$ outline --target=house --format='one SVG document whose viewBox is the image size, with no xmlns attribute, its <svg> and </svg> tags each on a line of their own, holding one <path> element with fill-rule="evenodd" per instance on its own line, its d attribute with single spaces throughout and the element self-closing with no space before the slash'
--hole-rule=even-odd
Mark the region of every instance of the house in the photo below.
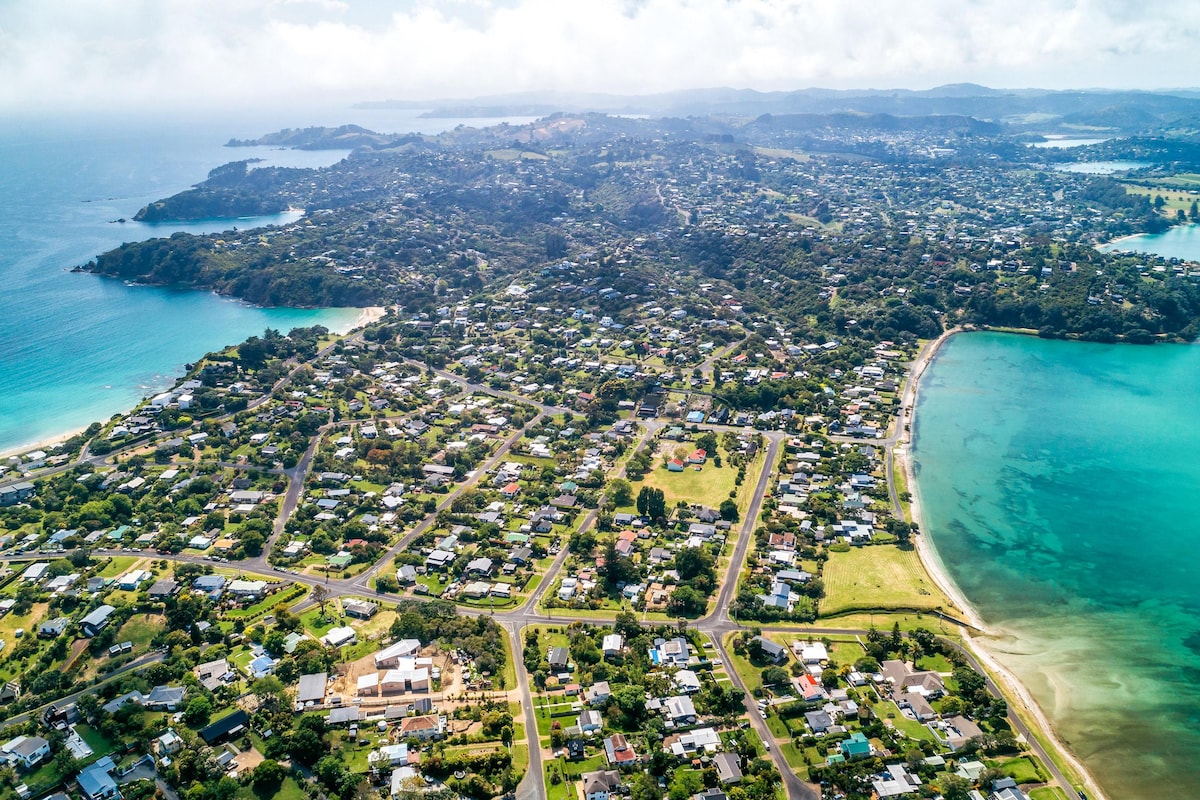
<svg viewBox="0 0 1200 800">
<path fill-rule="evenodd" d="M 69 623 L 69 619 L 65 617 L 58 617 L 44 622 L 38 627 L 38 638 L 56 638 L 64 633 Z"/>
<path fill-rule="evenodd" d="M 347 707 L 338 707 L 331 710 L 327 720 L 328 725 L 338 725 L 349 724 L 352 726 L 361 720 L 361 716 L 360 709 L 356 706 L 351 706 Z"/>
<path fill-rule="evenodd" d="M 396 578 L 401 585 L 410 585 L 416 582 L 417 574 L 415 567 L 409 564 L 398 567 Z"/>
<path fill-rule="evenodd" d="M 371 619 L 377 612 L 379 608 L 377 604 L 366 601 L 355 599 L 342 600 L 342 607 L 346 615 L 361 619 Z"/>
<path fill-rule="evenodd" d="M 667 470 L 673 472 L 684 472 L 684 463 L 677 458 L 672 458 L 667 463 Z"/>
<path fill-rule="evenodd" d="M 656 666 L 686 666 L 690 656 L 690 647 L 685 637 L 677 637 L 670 640 L 657 639 L 655 645 L 649 652 L 650 662 Z"/>
<path fill-rule="evenodd" d="M 663 741 L 664 749 L 668 750 L 677 757 L 684 758 L 691 758 L 702 753 L 715 753 L 721 749 L 721 740 L 716 731 L 709 727 L 695 729 L 684 733 L 666 737 Z"/>
<path fill-rule="evenodd" d="M 265 653 L 253 659 L 246 667 L 251 677 L 258 679 L 273 674 L 275 667 L 279 662 Z"/>
<path fill-rule="evenodd" d="M 320 641 L 330 647 L 338 648 L 356 642 L 356 632 L 353 628 L 346 626 L 339 626 L 331 629 L 323 636 L 321 637 Z"/>
<path fill-rule="evenodd" d="M 316 703 L 323 703 L 328 683 L 328 676 L 325 672 L 300 675 L 296 698 L 297 704 Z"/>
<path fill-rule="evenodd" d="M 210 600 L 215 601 L 219 600 L 224 591 L 227 581 L 225 577 L 217 575 L 206 575 L 198 577 L 193 581 L 192 586 L 193 590 L 204 594 L 208 596 Z"/>
<path fill-rule="evenodd" d="M 374 658 L 377 669 L 385 669 L 397 667 L 401 658 L 414 658 L 422 646 L 418 639 L 402 639 L 377 653 Z"/>
<path fill-rule="evenodd" d="M 0 750 L 10 763 L 19 764 L 26 770 L 30 770 L 50 754 L 50 744 L 47 740 L 39 736 L 19 736 L 0 746 Z"/>
<path fill-rule="evenodd" d="M 726 752 L 718 754 L 712 759 L 718 775 L 718 779 L 722 785 L 726 785 L 740 782 L 743 776 L 740 766 L 740 758 L 738 754 Z"/>
<path fill-rule="evenodd" d="M 557 671 L 561 671 L 567 668 L 569 661 L 569 653 L 567 648 L 559 646 L 550 648 L 548 655 L 548 663 L 551 668 Z"/>
<path fill-rule="evenodd" d="M 610 766 L 618 768 L 625 765 L 635 764 L 639 757 L 623 735 L 618 733 L 604 739 L 604 748 L 607 762 Z"/>
<path fill-rule="evenodd" d="M 923 784 L 918 776 L 909 773 L 905 765 L 899 764 L 886 766 L 886 774 L 873 781 L 872 785 L 879 798 L 893 797 L 914 792 Z"/>
<path fill-rule="evenodd" d="M 142 705 L 151 710 L 158 710 L 175 711 L 181 706 L 186 695 L 186 687 L 160 685 L 152 688 L 151 692 L 143 698 Z"/>
<path fill-rule="evenodd" d="M 85 616 L 80 622 L 81 628 L 87 637 L 94 637 L 107 627 L 116 609 L 109 605 L 105 604 L 98 607 Z"/>
<path fill-rule="evenodd" d="M 623 638 L 621 634 L 614 633 L 605 635 L 603 638 L 602 651 L 605 658 L 619 656 L 624 648 Z"/>
<path fill-rule="evenodd" d="M 442 718 L 433 715 L 408 717 L 401 721 L 399 734 L 402 739 L 412 737 L 425 741 L 438 738 L 444 730 L 444 725 Z"/>
<path fill-rule="evenodd" d="M 819 642 L 809 642 L 805 643 L 793 642 L 792 647 L 793 651 L 797 653 L 801 661 L 807 665 L 820 664 L 828 661 L 828 655 L 827 650 L 824 644 Z"/>
<path fill-rule="evenodd" d="M 698 717 L 691 697 L 681 695 L 668 698 L 662 702 L 663 715 L 675 725 L 686 725 L 694 723 Z"/>
<path fill-rule="evenodd" d="M 466 566 L 465 573 L 471 575 L 490 576 L 493 568 L 493 562 L 491 558 L 483 557 L 472 559 Z"/>
<path fill-rule="evenodd" d="M 409 758 L 409 749 L 407 743 L 400 743 L 391 745 L 381 745 L 377 751 L 371 753 L 368 757 L 369 764 L 373 767 L 394 767 L 400 765 L 407 765 Z"/>
<path fill-rule="evenodd" d="M 772 663 L 777 664 L 781 664 L 787 661 L 788 657 L 787 648 L 761 636 L 756 636 L 752 640 L 760 645 L 764 656 Z"/>
<path fill-rule="evenodd" d="M 945 720 L 940 724 L 941 730 L 934 728 L 934 732 L 938 739 L 946 744 L 952 752 L 956 752 L 971 741 L 983 737 L 983 732 L 975 722 L 960 715 L 956 715 Z"/>
<path fill-rule="evenodd" d="M 118 579 L 118 588 L 127 591 L 135 591 L 147 580 L 153 576 L 146 570 L 137 570 L 133 570 L 125 574 Z"/>
<path fill-rule="evenodd" d="M 154 741 L 154 750 L 160 756 L 166 756 L 173 755 L 181 751 L 184 745 L 184 740 L 172 730 L 168 728 L 167 732 L 158 737 Z"/>
<path fill-rule="evenodd" d="M 262 596 L 266 589 L 266 582 L 259 580 L 233 580 L 228 585 L 227 590 L 230 594 L 240 598 L 249 599 L 257 599 Z"/>
<path fill-rule="evenodd" d="M 580 713 L 577 719 L 577 723 L 581 731 L 588 732 L 598 730 L 602 727 L 602 717 L 598 711 L 590 709 L 586 709 Z"/>
<path fill-rule="evenodd" d="M 117 785 L 111 774 L 115 769 L 115 764 L 108 755 L 95 762 L 79 773 L 76 779 L 79 788 L 85 800 L 109 800 L 120 796 Z"/>
<path fill-rule="evenodd" d="M 149 588 L 149 597 L 153 600 L 162 600 L 172 596 L 178 591 L 179 585 L 176 581 L 169 579 L 159 579 Z"/>
<path fill-rule="evenodd" d="M 582 760 L 586 755 L 586 746 L 584 740 L 577 738 L 572 738 L 567 742 L 566 751 L 568 760 Z"/>
<path fill-rule="evenodd" d="M 687 460 L 687 464 L 694 465 L 702 465 L 706 463 L 707 452 L 703 449 L 697 449 L 688 455 Z"/>
<path fill-rule="evenodd" d="M 845 759 L 850 760 L 870 757 L 872 753 L 872 746 L 866 736 L 859 731 L 855 731 L 846 739 L 840 743 L 840 750 L 841 754 Z"/>
<path fill-rule="evenodd" d="M 803 700 L 807 702 L 814 702 L 825 698 L 826 694 L 824 688 L 818 679 L 810 674 L 805 674 L 793 679 L 793 685 L 800 694 Z"/>
<path fill-rule="evenodd" d="M 807 724 L 814 734 L 822 734 L 828 731 L 834 724 L 833 720 L 829 713 L 823 710 L 812 711 L 806 712 L 804 716 Z"/>
<path fill-rule="evenodd" d="M 220 659 L 196 666 L 193 671 L 202 686 L 210 691 L 215 691 L 220 685 L 233 681 L 236 677 L 229 667 L 226 659 Z"/>
<path fill-rule="evenodd" d="M 240 709 L 212 723 L 199 731 L 199 735 L 209 746 L 228 737 L 233 737 L 245 730 L 249 721 L 247 713 Z"/>
<path fill-rule="evenodd" d="M 48 562 L 37 562 L 26 568 L 22 575 L 22 581 L 34 583 L 39 582 L 45 578 L 50 566 Z"/>
<path fill-rule="evenodd" d="M 1029 797 L 1019 788 L 1014 779 L 1010 777 L 1006 777 L 995 781 L 992 787 L 991 800 L 1029 800 Z"/>
<path fill-rule="evenodd" d="M 681 693 L 689 695 L 697 693 L 701 691 L 702 687 L 700 680 L 696 673 L 692 670 L 680 669 L 674 675 L 672 679 L 675 685 Z"/>
<path fill-rule="evenodd" d="M 611 696 L 611 689 L 608 681 L 598 681 L 586 690 L 585 699 L 588 704 L 593 706 L 600 705 Z"/>
<path fill-rule="evenodd" d="M 614 770 L 599 770 L 582 774 L 582 781 L 584 800 L 609 800 L 610 794 L 615 794 L 622 783 L 620 773 Z"/>
</svg>

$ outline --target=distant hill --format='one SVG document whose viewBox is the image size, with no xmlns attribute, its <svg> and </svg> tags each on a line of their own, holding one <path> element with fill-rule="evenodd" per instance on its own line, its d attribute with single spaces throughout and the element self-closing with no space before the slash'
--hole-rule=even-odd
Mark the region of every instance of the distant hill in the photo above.
<svg viewBox="0 0 1200 800">
<path fill-rule="evenodd" d="M 958 116 L 1004 124 L 1009 130 L 1033 129 L 1044 132 L 1099 126 L 1115 133 L 1138 134 L 1200 116 L 1200 92 L 1195 90 L 1143 91 L 1089 90 L 1056 91 L 1037 89 L 1002 90 L 963 82 L 921 90 L 895 89 L 838 90 L 814 88 L 791 91 L 762 92 L 748 89 L 713 88 L 644 95 L 619 95 L 553 92 L 529 92 L 470 99 L 445 100 L 422 103 L 407 101 L 385 101 L 360 105 L 369 108 L 424 108 L 431 117 L 545 115 L 553 112 L 576 113 L 590 112 L 666 116 L 732 115 L 754 118 L 764 115 L 852 113 L 901 117 Z"/>
<path fill-rule="evenodd" d="M 381 144 L 392 141 L 394 137 L 379 134 L 357 125 L 345 125 L 336 127 L 311 127 L 300 129 L 289 128 L 254 139 L 232 139 L 226 143 L 225 147 L 264 146 L 289 147 L 303 149 L 353 149 L 361 146 Z"/>
</svg>

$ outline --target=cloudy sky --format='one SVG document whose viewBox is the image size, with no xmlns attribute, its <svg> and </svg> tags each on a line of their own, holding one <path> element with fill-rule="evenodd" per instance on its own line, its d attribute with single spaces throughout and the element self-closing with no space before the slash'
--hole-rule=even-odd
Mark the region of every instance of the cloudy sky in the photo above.
<svg viewBox="0 0 1200 800">
<path fill-rule="evenodd" d="M 311 105 L 378 99 L 459 98 L 528 90 L 594 91 L 630 93 L 722 86 L 765 89 L 926 87 L 967 80 L 994 86 L 1156 88 L 1200 85 L 1193 71 L 1200 37 L 1200 3 L 1115 0 L 561 0 L 0 0 L 0 112 L 161 106 L 216 107 Z"/>
</svg>

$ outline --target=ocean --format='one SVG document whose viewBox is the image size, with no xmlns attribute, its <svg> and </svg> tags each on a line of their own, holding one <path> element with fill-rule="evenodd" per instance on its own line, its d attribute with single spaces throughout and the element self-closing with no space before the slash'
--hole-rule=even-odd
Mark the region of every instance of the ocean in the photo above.
<svg viewBox="0 0 1200 800">
<path fill-rule="evenodd" d="M 914 424 L 913 456 L 926 531 L 952 579 L 997 636 L 986 645 L 1029 688 L 1058 731 L 1113 799 L 1192 797 L 1200 780 L 1200 529 L 1193 518 L 1195 493 L 1200 484 L 1200 425 L 1196 425 L 1195 398 L 1200 396 L 1200 347 L 1189 345 L 1128 346 L 1056 341 L 998 333 L 967 333 L 950 338 L 923 377 Z"/>
<path fill-rule="evenodd" d="M 270 112 L 219 119 L 197 118 L 60 117 L 0 120 L 0 287 L 0 451 L 4 452 L 79 428 L 122 411 L 175 381 L 189 360 L 272 327 L 285 333 L 293 327 L 320 324 L 338 331 L 349 330 L 359 313 L 353 309 L 262 309 L 205 292 L 139 287 L 69 270 L 122 243 L 169 235 L 175 231 L 210 232 L 289 221 L 291 216 L 152 225 L 128 222 L 142 206 L 202 181 L 212 168 L 236 159 L 259 158 L 264 165 L 323 167 L 342 159 L 347 152 L 222 147 L 229 138 L 252 138 L 285 127 L 354 123 L 383 132 L 435 133 L 465 124 L 479 127 L 504 121 L 519 124 L 528 117 L 483 120 L 421 119 L 417 111 L 331 109 L 290 114 Z"/>
</svg>

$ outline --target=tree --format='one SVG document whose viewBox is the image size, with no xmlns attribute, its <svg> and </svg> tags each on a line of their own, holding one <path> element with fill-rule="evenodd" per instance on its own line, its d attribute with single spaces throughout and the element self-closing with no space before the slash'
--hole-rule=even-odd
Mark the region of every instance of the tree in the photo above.
<svg viewBox="0 0 1200 800">
<path fill-rule="evenodd" d="M 627 506 L 633 502 L 633 497 L 632 488 L 630 482 L 622 478 L 616 478 L 609 482 L 608 498 L 612 506 L 616 507 Z"/>
<path fill-rule="evenodd" d="M 321 618 L 325 618 L 325 612 L 326 606 L 329 600 L 329 590 L 324 584 L 318 584 L 313 587 L 311 595 L 314 602 L 318 604 Z"/>
<path fill-rule="evenodd" d="M 940 789 L 945 800 L 969 800 L 971 788 L 970 782 L 958 775 L 952 773 L 948 773 L 940 778 Z"/>
<path fill-rule="evenodd" d="M 256 790 L 265 794 L 273 794 L 283 781 L 287 773 L 285 769 L 278 761 L 271 759 L 266 759 L 253 768 L 252 783 Z"/>
<path fill-rule="evenodd" d="M 663 490 L 648 486 L 643 486 L 638 495 L 636 503 L 636 507 L 640 515 L 655 519 L 664 518 L 666 514 L 666 502 Z"/>
<path fill-rule="evenodd" d="M 183 713 L 183 721 L 189 726 L 195 728 L 201 727 L 207 724 L 212 711 L 212 705 L 208 698 L 204 696 L 195 696 L 188 704 Z"/>
<path fill-rule="evenodd" d="M 725 499 L 720 503 L 719 512 L 722 519 L 731 522 L 737 522 L 741 516 L 737 505 L 735 501 L 731 499 Z"/>
</svg>

